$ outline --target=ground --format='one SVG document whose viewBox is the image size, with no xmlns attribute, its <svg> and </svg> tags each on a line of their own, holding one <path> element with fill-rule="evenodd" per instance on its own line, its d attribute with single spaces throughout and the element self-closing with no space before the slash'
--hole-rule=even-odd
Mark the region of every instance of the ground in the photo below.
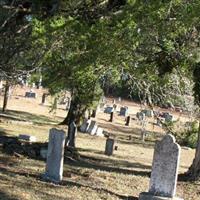
<svg viewBox="0 0 200 200">
<path fill-rule="evenodd" d="M 45 162 L 40 160 L 34 160 L 27 157 L 19 157 L 7 155 L 0 150 L 0 200 L 36 200 L 58 199 L 73 200 L 98 200 L 102 199 L 109 200 L 125 199 L 133 200 L 137 200 L 140 192 L 148 191 L 149 180 L 153 154 L 154 142 L 165 134 L 161 128 L 150 124 L 147 128 L 151 133 L 144 144 L 140 138 L 141 128 L 137 121 L 133 120 L 130 127 L 125 127 L 124 117 L 115 116 L 115 119 L 113 123 L 108 122 L 109 115 L 101 112 L 97 114 L 97 119 L 98 124 L 111 134 L 117 140 L 115 145 L 119 147 L 114 153 L 114 155 L 109 157 L 104 155 L 106 138 L 91 136 L 86 134 L 78 133 L 76 143 L 77 148 L 80 153 L 82 159 L 76 160 L 65 159 L 64 172 L 64 181 L 59 185 L 45 182 L 41 180 L 41 175 L 45 170 Z M 28 134 L 35 135 L 39 141 L 48 141 L 48 132 L 50 128 L 54 127 L 66 130 L 67 127 L 56 125 L 67 115 L 63 105 L 59 105 L 57 112 L 53 114 L 49 113 L 50 97 L 45 105 L 41 105 L 41 97 L 43 90 L 35 90 L 38 94 L 37 99 L 30 99 L 24 98 L 24 94 L 27 88 L 14 88 L 8 107 L 9 111 L 4 115 L 1 114 L 0 121 L 0 135 L 11 135 Z M 200 182 L 186 182 L 179 180 L 177 187 L 177 195 L 187 200 L 200 200 Z M 181 154 L 181 161 L 179 171 L 180 174 L 186 171 L 191 164 L 194 157 L 194 150 L 183 147 Z M 140 109 L 140 106 L 132 102 L 124 101 L 120 104 L 128 105 L 132 116 Z M 174 113 L 177 118 L 185 119 L 187 117 L 178 113 Z M 2 105 L 2 97 L 0 97 L 0 105 Z"/>
</svg>

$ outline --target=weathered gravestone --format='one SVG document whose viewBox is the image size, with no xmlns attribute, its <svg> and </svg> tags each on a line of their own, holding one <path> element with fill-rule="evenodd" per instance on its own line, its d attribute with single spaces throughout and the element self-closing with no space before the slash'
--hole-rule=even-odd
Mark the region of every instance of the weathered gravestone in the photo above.
<svg viewBox="0 0 200 200">
<path fill-rule="evenodd" d="M 153 117 L 154 115 L 153 110 L 146 110 L 148 109 L 140 111 L 145 114 L 146 117 Z"/>
<path fill-rule="evenodd" d="M 180 147 L 175 141 L 175 140 L 174 136 L 170 135 L 170 134 L 165 136 L 164 137 L 161 141 L 157 142 L 155 146 L 153 162 L 151 176 L 149 192 L 147 193 L 141 193 L 139 199 L 140 200 L 182 200 L 179 198 L 175 197 L 178 172 L 179 161 L 180 157 Z"/>
<path fill-rule="evenodd" d="M 95 135 L 96 132 L 98 127 L 96 121 L 94 121 L 92 120 L 87 131 L 89 134 L 94 135 Z"/>
<path fill-rule="evenodd" d="M 36 142 L 36 137 L 34 136 L 26 135 L 24 134 L 20 134 L 18 138 L 21 140 L 24 140 L 30 142 Z"/>
<path fill-rule="evenodd" d="M 81 126 L 80 125 L 80 130 L 82 133 L 86 133 L 91 122 L 91 120 L 89 119 L 84 119 L 84 120 Z"/>
<path fill-rule="evenodd" d="M 112 139 L 108 138 L 106 141 L 105 151 L 105 155 L 111 156 L 113 154 L 114 146 L 114 139 Z"/>
<path fill-rule="evenodd" d="M 128 114 L 128 107 L 121 107 L 120 110 L 120 114 L 121 116 L 125 116 L 125 118 Z"/>
<path fill-rule="evenodd" d="M 36 96 L 37 96 L 35 92 L 26 92 L 25 95 L 25 97 L 30 98 L 36 98 Z"/>
<path fill-rule="evenodd" d="M 104 113 L 108 113 L 109 114 L 114 111 L 114 108 L 110 106 L 107 106 L 104 111 Z"/>
<path fill-rule="evenodd" d="M 57 183 L 59 183 L 61 180 L 62 182 L 63 173 L 63 169 L 64 151 L 65 139 L 66 135 L 64 131 L 62 130 L 58 130 L 54 128 L 50 130 L 49 136 L 48 151 L 47 156 L 46 171 L 44 175 L 43 176 L 44 179 L 50 181 Z"/>
<path fill-rule="evenodd" d="M 102 128 L 98 127 L 96 131 L 96 135 L 95 133 L 96 136 L 104 137 L 103 130 Z"/>
</svg>

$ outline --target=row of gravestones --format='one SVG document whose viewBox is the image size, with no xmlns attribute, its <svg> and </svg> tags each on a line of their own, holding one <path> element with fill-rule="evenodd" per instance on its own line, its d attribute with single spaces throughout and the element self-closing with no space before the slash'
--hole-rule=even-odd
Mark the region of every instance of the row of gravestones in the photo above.
<svg viewBox="0 0 200 200">
<path fill-rule="evenodd" d="M 180 157 L 180 147 L 175 141 L 175 137 L 169 134 L 165 136 L 161 141 L 157 142 L 155 146 L 154 153 L 152 169 L 149 190 L 150 191 L 141 193 L 138 200 L 182 200 L 179 198 L 175 197 L 176 193 L 177 178 L 178 174 L 178 169 Z M 63 177 L 63 167 L 64 155 L 65 135 L 65 131 L 54 129 L 50 129 L 47 158 L 45 175 L 44 173 L 43 177 L 44 179 L 53 182 L 58 183 L 62 181 Z M 114 141 L 109 142 L 109 146 L 113 146 Z"/>
<path fill-rule="evenodd" d="M 85 133 L 89 133 L 90 135 L 94 135 L 103 137 L 104 136 L 103 131 L 104 130 L 100 127 L 98 127 L 97 122 L 93 120 L 87 119 L 86 118 L 83 122 L 83 123 L 80 127 L 80 132 Z"/>
<path fill-rule="evenodd" d="M 105 107 L 104 112 L 105 113 L 111 114 L 111 113 L 116 111 L 117 107 L 117 106 L 115 103 L 113 106 L 109 106 Z M 124 106 L 126 107 L 121 107 L 119 111 L 119 115 L 121 116 L 125 116 L 125 118 L 128 114 L 128 107 Z"/>
</svg>

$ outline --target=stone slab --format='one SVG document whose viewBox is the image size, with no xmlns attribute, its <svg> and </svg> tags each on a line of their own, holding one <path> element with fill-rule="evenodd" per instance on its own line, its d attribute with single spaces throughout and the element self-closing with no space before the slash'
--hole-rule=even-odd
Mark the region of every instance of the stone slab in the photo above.
<svg viewBox="0 0 200 200">
<path fill-rule="evenodd" d="M 125 118 L 128 114 L 128 107 L 121 107 L 120 110 L 120 114 L 121 116 L 125 116 Z"/>
<path fill-rule="evenodd" d="M 44 175 L 43 176 L 44 179 L 53 182 L 58 183 L 61 181 L 62 181 L 63 174 L 63 170 L 64 152 L 64 148 L 66 135 L 64 131 L 53 128 L 53 129 L 50 130 L 49 137 L 48 149 L 46 167 L 46 171 Z"/>
<path fill-rule="evenodd" d="M 182 200 L 184 199 L 178 197 L 174 197 L 170 198 L 172 197 L 167 197 L 155 196 L 149 193 L 144 193 L 146 192 L 142 193 L 139 195 L 139 200 Z"/>
<path fill-rule="evenodd" d="M 112 139 L 108 138 L 106 141 L 105 151 L 105 155 L 111 156 L 113 154 L 114 146 L 114 141 L 115 143 L 114 139 Z"/>
<path fill-rule="evenodd" d="M 80 132 L 85 133 L 86 133 L 90 125 L 91 121 L 91 120 L 86 119 L 82 122 L 84 123 L 80 126 Z"/>
<path fill-rule="evenodd" d="M 175 137 L 169 134 L 165 135 L 161 141 L 156 142 L 154 153 L 152 169 L 150 182 L 150 186 L 149 193 L 152 194 L 165 197 L 174 197 L 176 193 L 176 188 L 178 172 L 178 169 L 180 157 L 180 152 L 181 148 L 180 147 L 175 141 Z"/>
<path fill-rule="evenodd" d="M 94 131 L 94 134 L 95 134 L 97 128 L 96 121 L 92 120 L 87 130 L 87 131 L 89 134 L 93 134 Z M 95 133 L 94 130 L 94 128 L 95 129 Z"/>
<path fill-rule="evenodd" d="M 96 131 L 96 135 L 95 133 L 96 136 L 104 137 L 103 130 L 101 127 L 98 127 Z"/>
<path fill-rule="evenodd" d="M 94 125 L 93 129 L 91 130 L 90 135 L 95 135 L 97 131 L 98 127 L 97 125 Z"/>
<path fill-rule="evenodd" d="M 21 140 L 24 140 L 30 142 L 36 142 L 36 137 L 34 136 L 26 135 L 24 134 L 20 134 L 18 138 Z"/>
<path fill-rule="evenodd" d="M 35 92 L 26 92 L 25 95 L 25 97 L 30 98 L 36 98 L 37 96 Z"/>
<path fill-rule="evenodd" d="M 114 111 L 114 108 L 110 106 L 108 106 L 104 109 L 104 113 L 108 113 L 109 114 Z"/>
</svg>

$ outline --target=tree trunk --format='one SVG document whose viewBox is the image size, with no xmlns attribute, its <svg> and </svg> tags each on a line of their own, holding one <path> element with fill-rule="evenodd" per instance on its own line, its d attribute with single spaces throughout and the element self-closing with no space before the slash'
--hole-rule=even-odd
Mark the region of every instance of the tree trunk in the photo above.
<svg viewBox="0 0 200 200">
<path fill-rule="evenodd" d="M 189 177 L 189 179 L 196 180 L 200 178 L 200 126 L 199 124 L 198 137 L 197 146 L 196 148 L 195 157 L 192 164 L 189 169 L 187 173 L 186 173 Z"/>
<path fill-rule="evenodd" d="M 8 81 L 6 81 L 5 88 L 4 96 L 3 105 L 2 112 L 5 112 L 6 111 L 8 102 L 9 94 L 10 85 L 9 85 Z"/>
<path fill-rule="evenodd" d="M 81 104 L 78 100 L 77 98 L 72 98 L 70 106 L 68 113 L 66 117 L 63 121 L 63 122 L 59 123 L 62 125 L 67 125 L 68 127 L 67 142 L 69 138 L 73 138 L 70 142 L 72 144 L 74 143 L 75 144 L 75 134 L 74 137 L 71 136 L 74 134 L 70 135 L 70 134 L 72 130 L 70 128 L 70 124 L 75 123 L 75 125 L 79 125 L 82 118 L 83 117 L 84 117 L 85 112 L 87 108 L 86 106 L 81 105 Z M 74 141 L 72 141 L 73 139 Z"/>
</svg>

